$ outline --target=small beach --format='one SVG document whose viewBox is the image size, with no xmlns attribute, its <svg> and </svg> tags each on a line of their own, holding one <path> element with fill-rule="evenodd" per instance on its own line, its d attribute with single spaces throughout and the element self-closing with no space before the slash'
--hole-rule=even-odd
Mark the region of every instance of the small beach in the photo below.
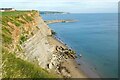
<svg viewBox="0 0 120 80">
<path fill-rule="evenodd" d="M 91 70 L 93 69 L 90 69 L 89 65 L 85 65 L 86 63 L 80 59 L 78 55 L 76 53 L 77 58 L 75 59 L 68 59 L 65 61 L 64 62 L 63 66 L 64 65 L 69 71 L 70 69 L 70 72 L 72 76 L 72 78 L 99 78 L 101 77 L 97 74 L 98 73 Z M 50 39 L 47 41 L 50 41 L 51 45 L 55 45 L 58 46 L 58 45 L 63 47 L 66 48 L 71 48 L 61 40 L 59 40 L 61 39 L 56 36 L 53 37 L 51 37 L 47 38 Z M 78 62 L 79 61 L 81 62 Z"/>
<path fill-rule="evenodd" d="M 79 69 L 79 65 L 76 63 L 75 59 L 66 59 L 63 63 L 62 65 L 66 67 L 69 71 L 73 79 L 74 78 L 88 78 L 88 77 L 83 71 Z M 68 46 L 66 46 L 62 41 L 62 44 L 60 40 L 55 38 L 56 37 L 48 37 L 48 41 L 52 44 L 50 45 L 61 46 L 65 48 L 68 48 Z"/>
</svg>

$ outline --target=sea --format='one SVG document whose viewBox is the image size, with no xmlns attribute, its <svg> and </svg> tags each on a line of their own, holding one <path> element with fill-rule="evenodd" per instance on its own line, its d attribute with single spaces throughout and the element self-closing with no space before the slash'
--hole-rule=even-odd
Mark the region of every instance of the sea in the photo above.
<svg viewBox="0 0 120 80">
<path fill-rule="evenodd" d="M 71 48 L 76 51 L 77 56 L 78 54 L 78 59 L 76 59 L 77 63 L 83 64 L 84 65 L 88 67 L 91 71 L 89 71 L 89 70 L 84 67 L 83 72 L 84 70 L 87 74 L 87 70 L 88 72 L 90 74 L 92 70 L 94 72 L 100 76 L 102 78 L 117 78 L 118 76 L 118 14 L 116 13 L 72 13 L 70 14 L 41 14 L 42 18 L 45 20 L 53 20 L 64 19 L 77 20 L 76 22 L 66 23 L 59 23 L 49 24 L 49 27 L 54 30 L 57 34 L 56 35 L 60 40 L 66 44 Z M 89 76 L 95 77 L 94 75 L 91 75 Z M 79 57 L 79 55 L 82 55 L 82 57 Z"/>
</svg>

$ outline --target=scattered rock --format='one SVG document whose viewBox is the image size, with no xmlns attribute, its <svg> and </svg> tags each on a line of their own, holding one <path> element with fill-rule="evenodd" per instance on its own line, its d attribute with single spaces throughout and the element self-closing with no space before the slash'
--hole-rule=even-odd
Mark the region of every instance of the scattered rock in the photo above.
<svg viewBox="0 0 120 80">
<path fill-rule="evenodd" d="M 47 68 L 52 69 L 54 69 L 57 73 L 62 75 L 67 78 L 71 77 L 70 72 L 65 68 L 67 67 L 63 67 L 62 64 L 64 60 L 69 58 L 74 59 L 75 59 L 75 55 L 71 53 L 73 51 L 70 49 L 64 48 L 61 46 L 56 46 L 55 49 L 56 50 L 54 54 L 52 54 L 51 60 L 50 60 L 48 65 L 47 63 Z"/>
<path fill-rule="evenodd" d="M 74 68 L 79 68 L 77 66 Z"/>
<path fill-rule="evenodd" d="M 82 65 L 80 63 L 77 65 Z"/>
</svg>

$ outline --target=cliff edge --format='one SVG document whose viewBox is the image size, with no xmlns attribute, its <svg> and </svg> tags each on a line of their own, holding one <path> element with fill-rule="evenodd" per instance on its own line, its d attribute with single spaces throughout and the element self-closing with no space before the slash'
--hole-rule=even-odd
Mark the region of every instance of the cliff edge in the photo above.
<svg viewBox="0 0 120 80">
<path fill-rule="evenodd" d="M 2 15 L 2 32 L 1 30 L 2 38 L 2 77 L 5 78 L 16 78 L 20 77 L 25 78 L 48 78 L 55 77 L 60 78 L 58 77 L 77 78 L 84 78 L 86 77 L 82 71 L 78 71 L 80 70 L 76 68 L 75 60 L 74 60 L 76 56 L 74 51 L 70 49 L 55 38 L 54 37 L 54 33 L 53 35 L 52 31 L 44 21 L 40 15 L 38 11 L 33 11 L 23 11 L 7 12 L 3 12 Z"/>
</svg>

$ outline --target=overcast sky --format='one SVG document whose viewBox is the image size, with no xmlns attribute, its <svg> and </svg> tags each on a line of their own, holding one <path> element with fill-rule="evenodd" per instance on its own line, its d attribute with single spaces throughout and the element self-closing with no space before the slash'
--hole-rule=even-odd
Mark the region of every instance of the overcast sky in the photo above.
<svg viewBox="0 0 120 80">
<path fill-rule="evenodd" d="M 61 11 L 65 12 L 78 13 L 114 13 L 118 12 L 118 1 L 120 0 L 19 0 L 21 1 L 15 0 L 0 0 L 0 7 L 12 7 L 16 9 L 36 9 L 41 11 L 45 10 L 43 11 Z"/>
</svg>

